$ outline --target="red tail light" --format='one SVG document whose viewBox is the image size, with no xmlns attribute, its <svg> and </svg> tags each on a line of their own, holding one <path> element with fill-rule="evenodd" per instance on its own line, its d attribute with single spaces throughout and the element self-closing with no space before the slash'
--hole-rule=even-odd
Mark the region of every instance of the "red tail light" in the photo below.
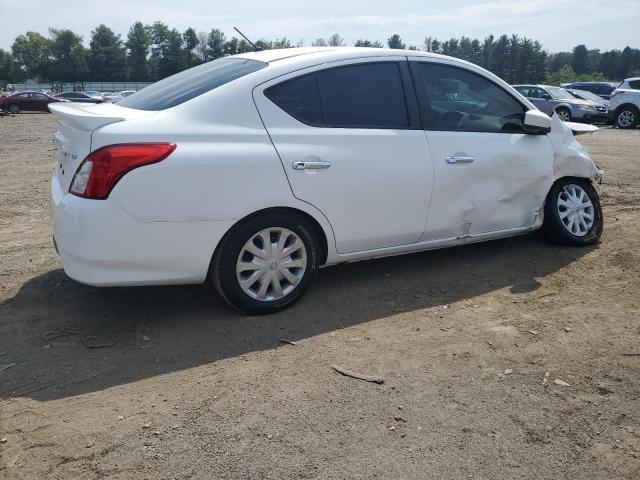
<svg viewBox="0 0 640 480">
<path fill-rule="evenodd" d="M 168 157 L 176 148 L 176 144 L 166 143 L 142 143 L 138 144 L 124 144 L 105 146 L 93 152 L 82 161 L 75 174 L 69 192 L 78 196 L 93 199 L 106 199 L 119 180 L 130 171 L 139 167 L 159 162 Z"/>
</svg>

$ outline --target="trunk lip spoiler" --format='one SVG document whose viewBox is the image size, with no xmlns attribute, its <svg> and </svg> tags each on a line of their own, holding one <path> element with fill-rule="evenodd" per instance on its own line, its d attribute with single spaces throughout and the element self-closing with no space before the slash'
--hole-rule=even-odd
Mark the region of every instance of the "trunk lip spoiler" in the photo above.
<svg viewBox="0 0 640 480">
<path fill-rule="evenodd" d="M 61 102 L 49 104 L 49 109 L 57 118 L 59 122 L 71 127 L 86 131 L 92 131 L 104 126 L 114 123 L 147 116 L 157 112 L 151 112 L 129 109 L 125 112 L 123 107 L 119 108 L 110 104 L 85 104 L 79 103 Z"/>
</svg>

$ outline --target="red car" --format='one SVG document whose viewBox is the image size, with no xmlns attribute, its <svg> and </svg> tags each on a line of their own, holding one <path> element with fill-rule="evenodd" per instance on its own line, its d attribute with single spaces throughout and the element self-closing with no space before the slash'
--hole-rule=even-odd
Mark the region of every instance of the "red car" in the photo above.
<svg viewBox="0 0 640 480">
<path fill-rule="evenodd" d="M 14 114 L 20 113 L 22 111 L 48 111 L 48 103 L 64 101 L 43 93 L 37 92 L 22 91 L 24 92 L 18 92 L 8 96 L 4 96 L 0 97 L 0 109 L 8 112 Z"/>
</svg>

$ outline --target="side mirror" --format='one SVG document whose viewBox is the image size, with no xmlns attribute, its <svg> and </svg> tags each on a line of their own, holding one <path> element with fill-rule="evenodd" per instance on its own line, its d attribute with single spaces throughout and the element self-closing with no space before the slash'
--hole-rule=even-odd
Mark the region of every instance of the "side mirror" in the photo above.
<svg viewBox="0 0 640 480">
<path fill-rule="evenodd" d="M 553 98 L 547 93 L 543 93 L 541 96 L 542 99 L 546 100 L 550 100 Z"/>
<path fill-rule="evenodd" d="M 544 113 L 538 110 L 530 110 L 525 113 L 523 125 L 524 132 L 528 134 L 546 134 L 550 132 L 551 124 L 551 118 Z"/>
</svg>

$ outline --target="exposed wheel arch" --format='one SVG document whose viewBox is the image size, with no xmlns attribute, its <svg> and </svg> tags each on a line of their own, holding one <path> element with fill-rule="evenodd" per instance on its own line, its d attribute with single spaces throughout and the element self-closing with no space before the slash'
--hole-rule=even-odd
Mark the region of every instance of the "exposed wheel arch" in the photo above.
<svg viewBox="0 0 640 480">
<path fill-rule="evenodd" d="M 239 226 L 250 220 L 260 216 L 265 216 L 274 213 L 282 213 L 294 216 L 302 217 L 312 227 L 317 239 L 320 250 L 319 253 L 319 265 L 323 265 L 326 261 L 328 256 L 328 240 L 325 231 L 317 220 L 310 214 L 294 207 L 271 207 L 262 209 L 247 215 L 235 223 L 225 234 L 216 247 L 211 257 L 207 278 L 209 278 L 209 274 L 213 265 L 214 260 L 219 249 L 224 242 L 225 238 Z"/>
<path fill-rule="evenodd" d="M 561 120 L 566 121 L 571 121 L 572 117 L 572 113 L 570 107 L 562 104 L 557 106 L 554 110 L 555 112 Z"/>
<path fill-rule="evenodd" d="M 638 111 L 640 110 L 638 106 L 632 103 L 625 103 L 621 105 L 620 104 L 617 108 L 616 106 L 615 112 L 616 114 L 620 111 L 624 109 L 632 109 L 636 111 Z"/>
</svg>

